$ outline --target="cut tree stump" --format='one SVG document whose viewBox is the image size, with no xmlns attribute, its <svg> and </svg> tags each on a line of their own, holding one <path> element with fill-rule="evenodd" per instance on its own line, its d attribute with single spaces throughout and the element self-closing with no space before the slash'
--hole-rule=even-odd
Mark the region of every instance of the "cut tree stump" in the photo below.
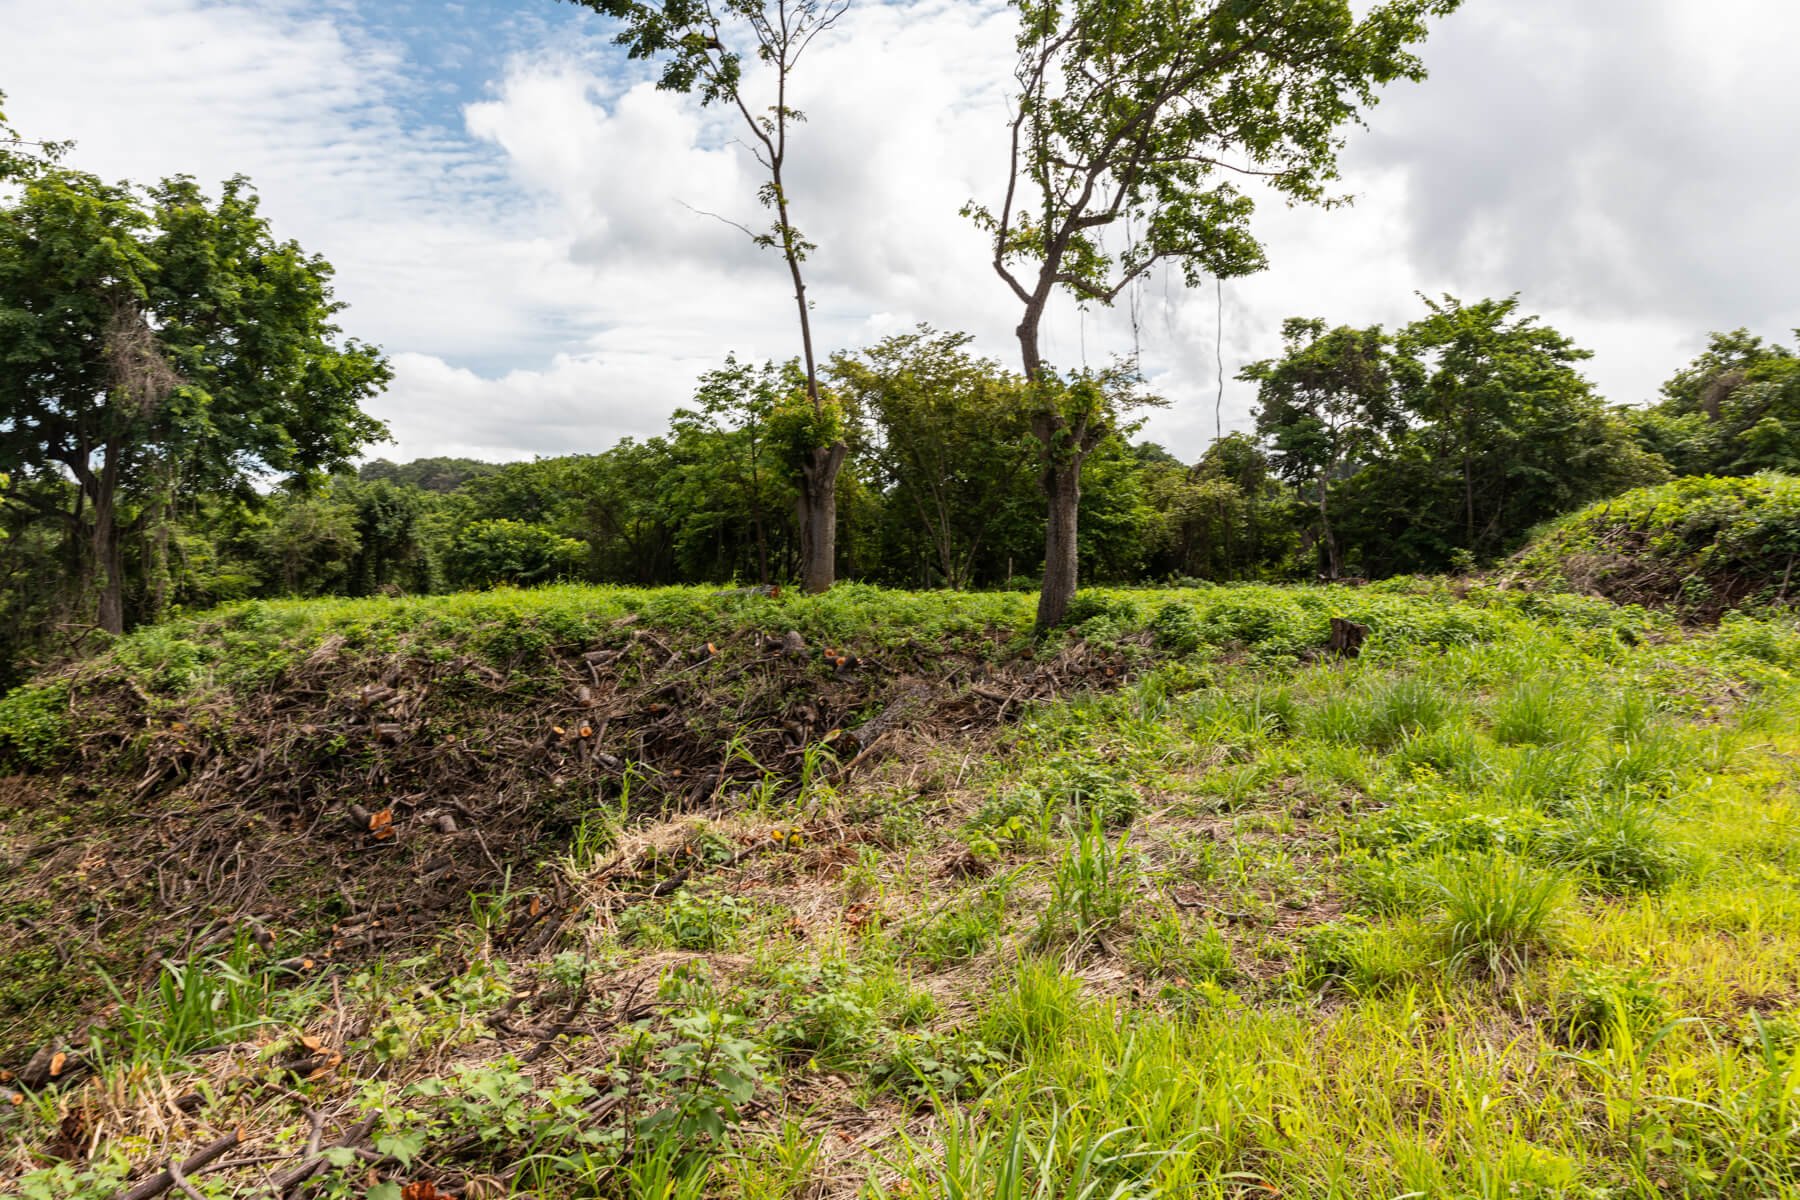
<svg viewBox="0 0 1800 1200">
<path fill-rule="evenodd" d="M 1328 648 L 1332 653 L 1345 657 L 1357 657 L 1369 631 L 1369 627 L 1343 618 L 1333 617 L 1330 621 L 1331 630 Z"/>
</svg>

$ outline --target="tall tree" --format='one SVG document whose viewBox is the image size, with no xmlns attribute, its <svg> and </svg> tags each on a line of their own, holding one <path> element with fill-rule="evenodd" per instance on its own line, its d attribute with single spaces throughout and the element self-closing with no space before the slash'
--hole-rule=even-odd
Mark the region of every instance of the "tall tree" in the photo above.
<svg viewBox="0 0 1800 1200">
<path fill-rule="evenodd" d="M 1013 0 L 1020 14 L 1009 163 L 1004 199 L 998 212 L 974 204 L 965 209 L 991 237 L 993 267 L 1024 308 L 1016 333 L 1026 377 L 1034 387 L 1034 430 L 1042 447 L 1044 487 L 1050 504 L 1039 627 L 1060 623 L 1076 587 L 1075 549 L 1082 462 L 1107 431 L 1111 410 L 1057 384 L 1041 353 L 1040 329 L 1048 302 L 1059 287 L 1086 303 L 1110 304 L 1160 263 L 1180 271 L 1190 286 L 1204 276 L 1232 277 L 1263 269 L 1265 254 L 1248 227 L 1255 203 L 1233 180 L 1253 176 L 1293 201 L 1327 202 L 1345 127 L 1375 102 L 1377 87 L 1395 79 L 1422 79 L 1425 70 L 1410 48 L 1426 35 L 1428 18 L 1454 10 L 1459 0 L 1384 0 L 1357 16 L 1348 0 Z"/>
<path fill-rule="evenodd" d="M 969 350 L 970 334 L 940 333 L 922 325 L 917 331 L 885 339 L 859 356 L 840 355 L 832 364 L 837 380 L 878 431 L 871 453 L 890 500 L 905 509 L 906 523 L 923 532 L 937 576 L 950 588 L 967 588 L 1001 514 L 1002 502 L 1022 482 L 1028 489 L 1033 457 L 1017 379 Z"/>
<path fill-rule="evenodd" d="M 191 179 L 177 178 L 143 190 L 74 172 L 50 169 L 29 180 L 17 200 L 0 208 L 0 365 L 0 468 L 25 477 L 72 478 L 67 503 L 46 502 L 42 490 L 17 493 L 86 546 L 82 574 L 92 585 L 95 622 L 114 634 L 126 626 L 124 538 L 168 518 L 171 498 L 182 489 L 226 489 L 268 474 L 308 475 L 340 464 L 386 430 L 359 407 L 389 379 L 388 367 L 375 349 L 353 341 L 338 344 L 328 263 L 274 238 L 247 181 L 235 178 L 211 201 Z"/>
<path fill-rule="evenodd" d="M 790 129 L 805 118 L 789 101 L 792 78 L 802 55 L 818 36 L 835 27 L 852 0 L 570 0 L 623 23 L 615 39 L 635 59 L 664 58 L 660 89 L 697 94 L 703 104 L 725 103 L 736 110 L 751 139 L 748 147 L 766 176 L 757 196 L 775 216 L 769 228 L 759 231 L 730 221 L 761 247 L 779 249 L 790 274 L 799 321 L 809 421 L 790 423 L 790 428 L 808 439 L 798 464 L 802 586 L 812 592 L 828 590 L 835 578 L 838 474 L 849 451 L 840 419 L 821 388 L 802 264 L 816 247 L 793 224 L 787 176 Z M 746 56 L 762 62 L 771 73 L 774 93 L 770 105 L 758 107 L 746 98 L 741 86 Z"/>
<path fill-rule="evenodd" d="M 1663 401 L 1651 409 L 1626 413 L 1640 444 L 1665 458 L 1678 473 L 1734 475 L 1769 469 L 1792 473 L 1800 469 L 1800 354 L 1741 329 L 1711 334 L 1706 350 L 1662 386 Z"/>
<path fill-rule="evenodd" d="M 777 466 L 769 442 L 769 424 L 791 382 L 788 371 L 771 362 L 755 368 L 728 355 L 725 365 L 702 376 L 695 395 L 696 409 L 677 409 L 670 423 L 677 442 L 707 440 L 714 445 L 717 474 L 733 493 L 748 520 L 753 538 L 758 584 L 771 584 L 771 504 L 779 490 L 773 477 Z"/>
<path fill-rule="evenodd" d="M 1333 525 L 1329 496 L 1332 483 L 1379 450 L 1404 422 L 1395 392 L 1395 375 L 1390 338 L 1380 329 L 1329 328 L 1323 319 L 1292 318 L 1283 323 L 1284 357 L 1253 363 L 1238 378 L 1259 384 L 1257 433 L 1269 443 L 1276 472 L 1295 487 L 1312 489 L 1325 574 L 1334 580 L 1342 575 L 1343 555 Z"/>
<path fill-rule="evenodd" d="M 1402 399 L 1412 414 L 1425 424 L 1421 432 L 1431 456 L 1454 476 L 1460 548 L 1481 559 L 1495 553 L 1522 530 L 1593 495 L 1591 488 L 1612 469 L 1596 455 L 1612 447 L 1603 404 L 1577 366 L 1592 355 L 1533 315 L 1522 313 L 1517 296 L 1466 303 L 1451 297 L 1426 301 L 1429 314 L 1400 331 L 1397 348 L 1413 363 Z"/>
</svg>

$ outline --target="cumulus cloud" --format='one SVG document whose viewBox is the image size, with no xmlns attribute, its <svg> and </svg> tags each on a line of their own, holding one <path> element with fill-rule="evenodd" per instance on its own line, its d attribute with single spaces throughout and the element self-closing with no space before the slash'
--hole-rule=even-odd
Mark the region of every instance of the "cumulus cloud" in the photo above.
<svg viewBox="0 0 1800 1200">
<path fill-rule="evenodd" d="M 515 456 L 589 450 L 655 432 L 724 353 L 783 358 L 796 352 L 793 300 L 781 261 L 728 224 L 767 225 L 735 113 L 657 91 L 644 64 L 626 64 L 593 15 L 549 0 L 485 0 L 443 9 L 406 0 L 0 0 L 0 79 L 16 121 L 41 135 L 79 139 L 78 163 L 110 176 L 251 174 L 278 229 L 336 263 L 347 328 L 394 354 L 396 385 L 374 406 L 398 438 L 380 453 Z M 1258 220 L 1273 264 L 1263 275 L 1190 292 L 1156 277 L 1115 310 L 1085 312 L 1060 300 L 1045 330 L 1049 355 L 1065 365 L 1136 351 L 1173 406 L 1154 415 L 1148 433 L 1192 458 L 1216 429 L 1244 427 L 1252 398 L 1236 370 L 1275 351 L 1285 315 L 1396 325 L 1420 313 L 1414 289 L 1474 297 L 1522 291 L 1525 303 L 1598 352 L 1588 371 L 1614 400 L 1642 399 L 1715 328 L 1747 323 L 1773 333 L 1800 323 L 1788 284 L 1800 268 L 1787 200 L 1800 188 L 1800 161 L 1785 152 L 1800 106 L 1771 47 L 1800 39 L 1800 11 L 1780 0 L 1741 0 L 1700 9 L 1681 0 L 1515 0 L 1465 6 L 1425 48 L 1431 81 L 1393 90 L 1345 156 L 1353 208 L 1331 212 L 1266 205 Z M 988 267 L 981 235 L 956 214 L 967 199 L 993 200 L 1002 185 L 1011 16 L 1003 0 L 866 0 L 802 63 L 790 187 L 799 226 L 819 246 L 807 269 L 821 347 L 852 348 L 922 321 L 973 332 L 984 351 L 1013 364 L 1016 305 Z M 1215 415 L 1222 344 L 1226 395 Z"/>
</svg>

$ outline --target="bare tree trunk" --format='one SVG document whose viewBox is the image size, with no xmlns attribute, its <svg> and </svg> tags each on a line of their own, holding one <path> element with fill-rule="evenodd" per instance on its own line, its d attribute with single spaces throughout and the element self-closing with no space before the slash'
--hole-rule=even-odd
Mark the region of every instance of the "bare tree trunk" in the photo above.
<svg viewBox="0 0 1800 1200">
<path fill-rule="evenodd" d="M 109 445 L 106 464 L 96 482 L 98 486 L 94 498 L 94 523 L 91 536 L 94 562 L 98 575 L 99 592 L 96 623 L 107 633 L 118 635 L 124 633 L 124 569 L 122 540 L 117 522 L 114 453 Z"/>
<path fill-rule="evenodd" d="M 848 447 L 841 443 L 812 450 L 801 469 L 801 485 L 798 506 L 801 546 L 801 584 L 806 593 L 821 593 L 830 589 L 835 578 L 836 488 L 838 475 Z"/>
<path fill-rule="evenodd" d="M 802 588 L 810 594 L 828 591 L 835 581 L 836 489 L 837 475 L 847 454 L 847 446 L 840 440 L 829 446 L 813 448 L 802 468 L 800 507 Z M 799 319 L 808 396 L 816 414 L 823 411 L 823 401 L 820 393 L 806 288 L 801 267 L 804 249 L 791 225 L 783 180 L 787 110 L 785 105 L 786 67 L 784 62 L 778 83 L 777 140 L 771 149 L 770 172 L 784 256 L 790 271 Z"/>
<path fill-rule="evenodd" d="M 1046 631 L 1060 624 L 1064 619 L 1078 586 L 1078 515 L 1082 456 L 1076 455 L 1072 462 L 1054 463 L 1046 467 L 1041 481 L 1048 501 L 1044 569 L 1036 621 L 1038 631 Z M 1050 447 L 1046 444 L 1045 453 L 1050 454 Z"/>
<path fill-rule="evenodd" d="M 1341 558 L 1337 541 L 1329 519 L 1328 506 L 1328 472 L 1321 472 L 1317 488 L 1317 497 L 1322 539 L 1326 555 L 1326 573 L 1328 579 L 1337 580 L 1342 574 Z"/>
<path fill-rule="evenodd" d="M 1047 503 L 1044 568 L 1035 627 L 1042 633 L 1062 623 L 1078 587 L 1078 517 L 1081 469 L 1089 447 L 1085 430 L 1075 431 L 1056 412 L 1044 411 L 1033 417 L 1032 429 L 1039 441 L 1042 466 L 1040 481 Z M 1026 307 L 1025 315 L 1017 329 L 1028 386 L 1044 384 L 1044 366 L 1039 345 L 1040 321 L 1047 295 L 1047 288 Z"/>
</svg>

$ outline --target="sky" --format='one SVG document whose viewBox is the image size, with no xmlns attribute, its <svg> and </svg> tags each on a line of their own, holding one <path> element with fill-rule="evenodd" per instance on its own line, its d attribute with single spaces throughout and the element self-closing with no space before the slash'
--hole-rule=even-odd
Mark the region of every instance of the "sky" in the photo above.
<svg viewBox="0 0 1800 1200">
<path fill-rule="evenodd" d="M 602 17 L 560 0 L 0 0 L 0 86 L 11 122 L 29 137 L 75 140 L 72 164 L 111 178 L 250 176 L 276 231 L 334 263 L 344 331 L 387 350 L 396 379 L 370 407 L 394 434 L 371 455 L 508 458 L 590 451 L 659 432 L 702 373 L 726 357 L 789 358 L 799 345 L 784 264 L 719 218 L 758 224 L 757 174 L 727 113 L 654 88 L 654 68 L 626 59 Z M 1782 0 L 1466 0 L 1422 49 L 1430 80 L 1393 86 L 1348 140 L 1340 188 L 1356 202 L 1333 210 L 1265 203 L 1254 221 L 1271 263 L 1260 275 L 1189 289 L 1159 275 L 1111 311 L 1057 301 L 1045 331 L 1048 357 L 1066 367 L 1135 353 L 1168 407 L 1154 413 L 1144 434 L 1192 461 L 1215 433 L 1251 426 L 1254 390 L 1234 377 L 1245 364 L 1277 353 L 1285 316 L 1397 327 L 1424 312 L 1419 293 L 1475 299 L 1510 294 L 1594 353 L 1584 370 L 1610 402 L 1641 403 L 1716 330 L 1744 327 L 1782 341 L 1800 324 L 1800 97 L 1785 48 L 1800 45 L 1800 4 Z M 1002 0 L 858 0 L 845 20 L 802 61 L 793 102 L 807 114 L 790 150 L 795 222 L 818 247 L 807 265 L 819 343 L 849 351 L 923 323 L 972 333 L 980 350 L 1015 367 L 1017 304 L 992 272 L 983 238 L 958 212 L 968 200 L 993 202 L 1003 187 L 1012 15 Z"/>
</svg>

